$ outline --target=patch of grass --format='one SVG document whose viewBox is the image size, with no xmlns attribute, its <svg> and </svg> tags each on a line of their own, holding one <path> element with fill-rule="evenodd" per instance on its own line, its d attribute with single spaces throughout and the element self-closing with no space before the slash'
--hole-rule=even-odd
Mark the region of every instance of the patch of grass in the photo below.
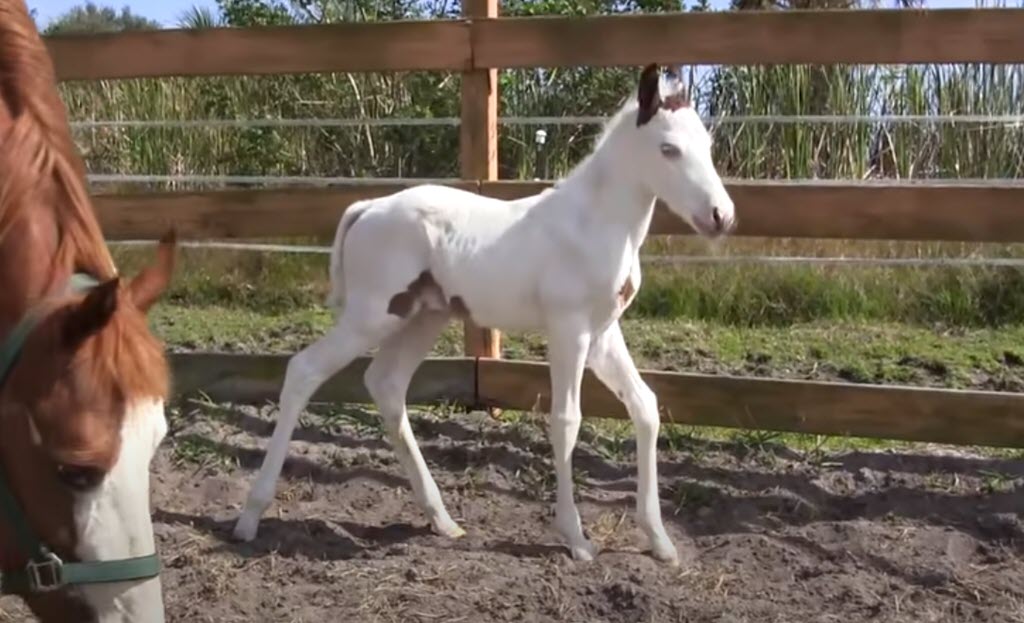
<svg viewBox="0 0 1024 623">
<path fill-rule="evenodd" d="M 192 306 L 224 306 L 261 313 L 290 313 L 317 308 L 324 314 L 330 313 L 321 307 L 327 295 L 328 281 L 327 256 L 318 254 L 266 253 L 216 249 L 180 248 L 175 277 L 163 298 L 166 302 Z M 133 274 L 153 260 L 154 248 L 112 247 L 112 254 L 122 273 Z M 301 244 L 324 242 L 308 239 L 293 239 L 286 242 Z"/>
<path fill-rule="evenodd" d="M 366 407 L 351 405 L 332 405 L 320 403 L 309 408 L 319 416 L 320 425 L 331 428 L 343 426 L 353 428 L 361 435 L 376 438 L 382 438 L 384 434 L 383 423 L 380 416 L 372 409 L 373 405 L 366 405 Z"/>
<path fill-rule="evenodd" d="M 235 457 L 226 452 L 218 442 L 199 435 L 188 434 L 173 436 L 173 456 L 178 464 L 189 464 L 201 467 L 218 467 L 227 468 L 235 465 L 236 461 Z"/>
<path fill-rule="evenodd" d="M 983 478 L 981 487 L 983 492 L 989 494 L 1000 493 L 1004 493 L 1014 490 L 1016 483 L 1016 479 L 1012 476 L 1001 472 L 989 470 L 982 470 L 980 473 Z"/>
<path fill-rule="evenodd" d="M 950 329 L 853 322 L 837 324 L 815 322 L 784 327 L 742 327 L 696 322 L 631 319 L 622 322 L 627 341 L 639 368 L 789 378 L 801 378 L 942 387 L 1017 390 L 1024 387 L 1024 326 L 971 329 Z M 285 314 L 219 307 L 184 307 L 162 303 L 150 314 L 153 327 L 171 349 L 293 353 L 325 334 L 332 322 L 330 314 L 319 308 L 298 310 Z M 533 333 L 513 333 L 503 335 L 504 357 L 517 359 L 544 360 L 543 336 Z M 458 356 L 462 354 L 462 327 L 452 322 L 433 349 L 432 356 Z"/>
<path fill-rule="evenodd" d="M 680 480 L 672 487 L 670 498 L 676 515 L 685 511 L 694 511 L 711 504 L 718 493 L 714 488 L 699 484 Z"/>
<path fill-rule="evenodd" d="M 1024 318 L 1024 271 L 1014 267 L 841 267 L 804 265 L 784 266 L 741 264 L 670 269 L 660 268 L 646 277 L 635 302 L 627 312 L 629 318 L 665 319 L 684 318 L 736 326 L 788 326 L 810 322 L 833 321 L 879 321 L 926 325 L 938 323 L 957 326 L 990 327 L 1019 324 Z"/>
<path fill-rule="evenodd" d="M 554 472 L 549 465 L 544 465 L 538 468 L 531 466 L 525 468 L 517 471 L 514 476 L 517 485 L 520 490 L 535 499 L 544 500 L 549 498 L 555 490 L 556 478 Z"/>
<path fill-rule="evenodd" d="M 627 319 L 660 320 L 683 319 L 740 327 L 785 327 L 814 322 L 894 322 L 924 326 L 995 327 L 1024 325 L 1024 270 L 1014 267 L 887 267 L 792 265 L 785 266 L 742 263 L 729 265 L 647 266 L 638 296 L 625 315 Z M 164 302 L 183 306 L 229 308 L 264 314 L 314 313 L 328 320 L 332 314 L 322 306 L 328 288 L 326 256 L 217 250 L 183 249 L 181 265 Z M 870 253 L 886 256 L 986 254 L 1000 256 L 1022 256 L 1024 249 L 1007 246 L 983 250 L 938 244 L 934 248 L 907 243 L 906 248 L 872 249 Z M 859 255 L 858 242 L 838 247 L 823 241 L 824 248 L 808 243 L 772 245 L 771 254 L 785 253 Z M 114 255 L 122 271 L 130 275 L 152 257 L 151 249 L 117 248 Z M 543 356 L 543 345 L 524 343 L 522 355 Z M 674 242 L 651 241 L 652 251 L 673 252 Z M 704 252 L 692 241 L 682 247 L 688 253 Z M 744 250 L 748 245 L 738 241 L 725 243 Z M 311 242 L 307 240 L 289 240 L 281 242 Z"/>
<path fill-rule="evenodd" d="M 260 312 L 242 308 L 209 306 L 198 308 L 164 304 L 156 306 L 150 313 L 150 322 L 154 329 L 171 348 L 253 352 L 259 350 L 269 352 L 295 351 L 307 345 L 325 333 L 332 321 L 330 313 L 321 308 L 298 309 L 285 314 L 276 314 L 272 312 Z"/>
<path fill-rule="evenodd" d="M 632 425 L 629 421 L 615 420 L 604 420 L 598 421 L 585 419 L 581 426 L 579 438 L 589 444 L 604 458 L 615 461 L 626 461 L 633 453 L 635 448 Z"/>
</svg>

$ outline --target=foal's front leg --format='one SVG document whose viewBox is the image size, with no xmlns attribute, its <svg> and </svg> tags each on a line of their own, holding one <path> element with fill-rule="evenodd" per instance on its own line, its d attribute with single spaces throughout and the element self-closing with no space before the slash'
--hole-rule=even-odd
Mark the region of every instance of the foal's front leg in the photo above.
<svg viewBox="0 0 1024 623">
<path fill-rule="evenodd" d="M 673 565 L 678 564 L 678 554 L 663 525 L 658 490 L 656 446 L 660 424 L 660 420 L 656 396 L 642 379 L 628 351 L 618 320 L 594 339 L 589 352 L 588 363 L 597 378 L 619 397 L 627 409 L 636 431 L 638 479 L 637 496 L 637 519 L 639 525 L 649 538 L 654 556 Z"/>
<path fill-rule="evenodd" d="M 556 476 L 556 512 L 554 525 L 566 541 L 575 560 L 591 561 L 597 552 L 595 548 L 583 533 L 580 517 L 574 501 L 574 491 L 572 475 L 572 453 L 577 440 L 582 418 L 579 395 L 590 339 L 583 320 L 566 318 L 554 321 L 549 329 L 549 343 L 548 347 L 551 382 L 551 402 L 549 428 Z"/>
</svg>

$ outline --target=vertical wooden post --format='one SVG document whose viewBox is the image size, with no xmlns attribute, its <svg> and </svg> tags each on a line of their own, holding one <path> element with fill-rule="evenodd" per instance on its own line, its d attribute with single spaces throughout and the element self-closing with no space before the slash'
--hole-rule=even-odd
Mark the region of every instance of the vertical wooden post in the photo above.
<svg viewBox="0 0 1024 623">
<path fill-rule="evenodd" d="M 496 180 L 498 176 L 498 137 L 497 128 L 498 106 L 498 85 L 496 69 L 483 69 L 463 72 L 461 86 L 460 162 L 462 178 L 469 180 Z M 464 354 L 474 357 L 501 358 L 500 331 L 479 327 L 467 320 L 464 324 Z M 472 18 L 498 17 L 498 0 L 462 0 L 463 17 Z"/>
</svg>

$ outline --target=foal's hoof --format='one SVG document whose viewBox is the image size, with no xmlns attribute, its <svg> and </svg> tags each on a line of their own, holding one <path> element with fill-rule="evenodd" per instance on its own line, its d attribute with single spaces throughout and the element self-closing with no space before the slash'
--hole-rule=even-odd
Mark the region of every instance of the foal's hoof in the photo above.
<svg viewBox="0 0 1024 623">
<path fill-rule="evenodd" d="M 466 531 L 455 522 L 449 518 L 445 520 L 440 520 L 432 522 L 432 529 L 439 535 L 454 539 L 460 538 L 466 535 Z"/>
<path fill-rule="evenodd" d="M 652 556 L 656 559 L 673 567 L 678 567 L 680 563 L 680 559 L 678 551 L 674 544 L 668 538 L 660 540 L 653 540 L 651 544 L 652 546 Z"/>
<path fill-rule="evenodd" d="M 594 560 L 598 553 L 598 548 L 589 541 L 585 540 L 581 544 L 569 547 L 573 558 L 575 561 L 584 562 L 589 562 Z"/>
<path fill-rule="evenodd" d="M 252 517 L 244 512 L 237 521 L 233 532 L 233 536 L 237 541 L 249 542 L 256 538 L 259 522 L 259 517 Z"/>
<path fill-rule="evenodd" d="M 675 547 L 670 545 L 668 549 L 656 548 L 651 551 L 654 558 L 666 564 L 671 567 L 676 567 L 680 566 L 680 558 Z"/>
</svg>

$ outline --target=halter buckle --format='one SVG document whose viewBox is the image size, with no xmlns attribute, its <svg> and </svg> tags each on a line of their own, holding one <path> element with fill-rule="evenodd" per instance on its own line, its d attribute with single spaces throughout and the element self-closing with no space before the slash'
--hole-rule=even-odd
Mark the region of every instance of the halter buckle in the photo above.
<svg viewBox="0 0 1024 623">
<path fill-rule="evenodd" d="M 26 574 L 31 592 L 48 592 L 56 590 L 63 586 L 63 561 L 52 552 L 45 552 L 42 560 L 30 560 L 26 567 Z"/>
</svg>

